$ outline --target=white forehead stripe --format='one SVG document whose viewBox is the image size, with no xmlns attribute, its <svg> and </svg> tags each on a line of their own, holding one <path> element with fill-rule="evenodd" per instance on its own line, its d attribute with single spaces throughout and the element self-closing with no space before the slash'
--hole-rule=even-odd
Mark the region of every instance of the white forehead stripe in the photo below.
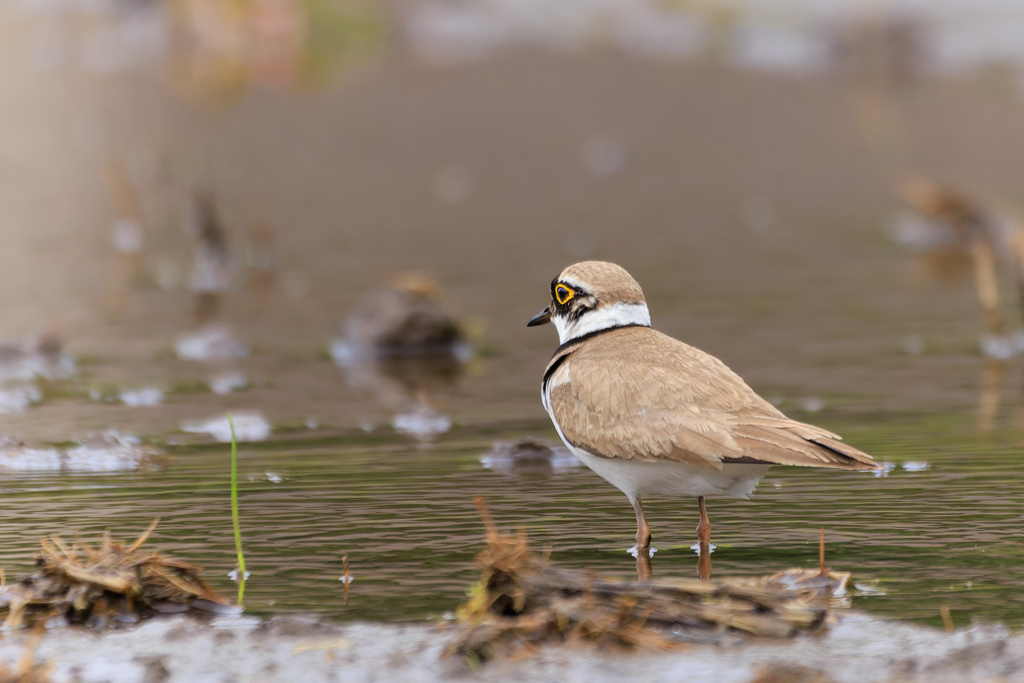
<svg viewBox="0 0 1024 683">
<path fill-rule="evenodd" d="M 557 315 L 552 316 L 552 321 L 558 332 L 561 343 L 599 330 L 626 325 L 635 325 L 650 326 L 651 322 L 649 311 L 646 304 L 630 304 L 621 302 L 599 307 L 594 310 L 585 312 L 578 320 L 571 322 Z"/>
<path fill-rule="evenodd" d="M 555 284 L 562 283 L 566 284 L 575 289 L 582 290 L 586 289 L 580 282 L 571 277 L 560 277 Z"/>
</svg>

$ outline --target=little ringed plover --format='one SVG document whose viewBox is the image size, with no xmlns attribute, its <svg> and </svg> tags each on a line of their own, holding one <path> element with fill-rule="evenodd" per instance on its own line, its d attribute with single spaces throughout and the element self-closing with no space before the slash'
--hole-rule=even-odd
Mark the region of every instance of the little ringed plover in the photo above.
<svg viewBox="0 0 1024 683">
<path fill-rule="evenodd" d="M 719 359 L 653 329 L 641 286 L 622 268 L 608 262 L 588 261 L 570 266 L 551 282 L 551 305 L 529 321 L 528 327 L 554 322 L 561 344 L 546 367 L 542 383 L 542 402 L 563 442 L 585 465 L 627 495 L 637 519 L 636 550 L 639 563 L 643 557 L 649 566 L 651 532 L 643 513 L 642 498 L 649 495 L 697 496 L 700 516 L 697 532 L 701 554 L 700 573 L 703 579 L 710 575 L 710 526 L 705 507 L 705 496 L 748 498 L 771 465 L 811 466 L 847 470 L 873 470 L 879 467 L 870 456 L 842 442 L 839 436 L 820 428 L 791 420 L 757 394 Z"/>
</svg>

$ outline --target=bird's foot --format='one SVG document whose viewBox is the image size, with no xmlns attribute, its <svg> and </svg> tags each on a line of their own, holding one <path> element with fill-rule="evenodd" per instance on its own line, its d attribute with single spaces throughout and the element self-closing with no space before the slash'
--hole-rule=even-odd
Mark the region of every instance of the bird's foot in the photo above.
<svg viewBox="0 0 1024 683">
<path fill-rule="evenodd" d="M 697 554 L 700 554 L 700 543 L 698 542 L 689 547 Z M 716 550 L 717 546 L 713 544 L 709 544 L 709 552 L 713 552 Z"/>
<path fill-rule="evenodd" d="M 636 545 L 633 546 L 626 551 L 633 557 L 637 558 L 639 553 L 638 549 Z M 650 546 L 646 546 L 649 553 L 649 557 L 653 557 L 657 550 L 656 548 Z"/>
</svg>

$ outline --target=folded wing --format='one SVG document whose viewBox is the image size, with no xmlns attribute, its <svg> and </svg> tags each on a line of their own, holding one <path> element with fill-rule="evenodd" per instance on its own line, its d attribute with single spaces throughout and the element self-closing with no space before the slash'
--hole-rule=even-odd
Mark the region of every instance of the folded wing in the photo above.
<svg viewBox="0 0 1024 683">
<path fill-rule="evenodd" d="M 814 426 L 791 420 L 751 390 L 744 381 L 716 358 L 648 328 L 632 328 L 608 333 L 580 346 L 552 376 L 549 387 L 552 414 L 566 439 L 575 446 L 605 457 L 647 461 L 667 459 L 721 469 L 724 463 L 743 462 L 850 469 L 875 469 L 879 467 L 870 456 L 842 442 L 839 436 Z"/>
</svg>

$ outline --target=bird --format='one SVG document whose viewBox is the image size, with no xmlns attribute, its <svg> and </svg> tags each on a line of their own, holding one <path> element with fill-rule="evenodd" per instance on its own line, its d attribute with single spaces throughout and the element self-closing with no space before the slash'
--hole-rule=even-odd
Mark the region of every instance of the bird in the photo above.
<svg viewBox="0 0 1024 683">
<path fill-rule="evenodd" d="M 876 470 L 880 466 L 867 454 L 844 443 L 838 435 L 818 427 L 792 420 L 756 393 L 718 358 L 653 329 L 644 294 L 636 280 L 622 266 L 602 261 L 584 261 L 565 268 L 550 284 L 551 304 L 527 322 L 529 327 L 553 323 L 561 342 L 546 367 L 542 381 L 542 403 L 564 445 L 590 469 L 625 494 L 635 511 L 637 526 L 635 552 L 641 578 L 650 578 L 651 531 L 644 514 L 643 499 L 649 495 L 696 496 L 698 503 L 698 573 L 701 579 L 710 579 L 710 524 L 704 499 L 709 496 L 748 498 L 772 465 L 810 466 L 844 470 Z"/>
<path fill-rule="evenodd" d="M 981 340 L 982 351 L 991 359 L 1005 359 L 1021 352 L 1020 343 L 1009 331 L 1004 307 L 1001 281 L 1008 275 L 1015 281 L 1018 307 L 1024 310 L 1024 227 L 1006 212 L 952 188 L 942 186 L 924 177 L 912 175 L 899 186 L 899 193 L 917 214 L 897 224 L 896 239 L 919 250 L 933 277 L 952 280 L 973 269 L 976 290 L 989 334 Z"/>
</svg>

